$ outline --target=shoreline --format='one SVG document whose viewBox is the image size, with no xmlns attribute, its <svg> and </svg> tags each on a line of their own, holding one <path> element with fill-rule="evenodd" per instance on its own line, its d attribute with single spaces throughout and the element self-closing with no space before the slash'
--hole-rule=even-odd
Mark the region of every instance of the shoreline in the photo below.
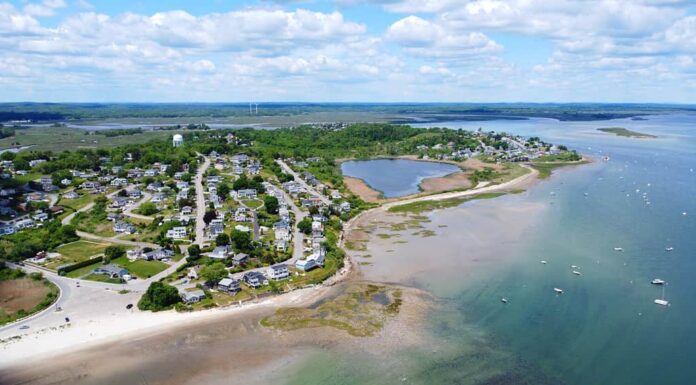
<svg viewBox="0 0 696 385">
<path fill-rule="evenodd" d="M 259 302 L 252 301 L 239 305 L 187 313 L 178 313 L 172 310 L 158 313 L 137 311 L 126 317 L 110 317 L 106 313 L 100 319 L 74 322 L 70 327 L 33 331 L 22 335 L 20 340 L 5 339 L 0 347 L 3 353 L 0 359 L 0 367 L 5 368 L 31 360 L 46 358 L 85 350 L 129 337 L 140 337 L 154 331 L 161 333 L 233 315 L 240 316 L 260 310 L 289 306 L 301 306 L 321 299 L 331 287 L 346 280 L 360 276 L 351 252 L 346 251 L 344 266 L 321 284 L 314 287 L 301 289 L 264 299 Z M 464 191 L 446 192 L 423 196 L 401 198 L 362 212 L 345 223 L 338 244 L 345 252 L 346 235 L 352 231 L 356 223 L 368 214 L 387 210 L 391 207 L 420 201 L 448 199 L 531 186 L 537 180 L 538 172 L 527 165 L 523 165 L 531 171 L 510 181 L 495 185 L 482 185 Z"/>
</svg>

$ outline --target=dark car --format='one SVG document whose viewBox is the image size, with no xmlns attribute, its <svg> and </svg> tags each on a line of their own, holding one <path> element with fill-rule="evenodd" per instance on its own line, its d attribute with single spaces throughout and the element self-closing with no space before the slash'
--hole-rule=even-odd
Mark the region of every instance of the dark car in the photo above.
<svg viewBox="0 0 696 385">
<path fill-rule="evenodd" d="M 133 304 L 128 304 L 126 307 L 126 309 L 131 309 L 133 306 Z"/>
</svg>

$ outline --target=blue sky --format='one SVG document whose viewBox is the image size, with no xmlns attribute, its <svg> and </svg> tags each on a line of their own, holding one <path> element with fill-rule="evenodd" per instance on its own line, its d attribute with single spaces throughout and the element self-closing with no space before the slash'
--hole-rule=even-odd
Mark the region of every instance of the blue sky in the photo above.
<svg viewBox="0 0 696 385">
<path fill-rule="evenodd" d="M 693 103 L 696 97 L 696 5 L 688 0 L 309 0 L 116 1 L 110 0 L 0 0 L 0 101 L 82 101 L 243 102 L 247 101 L 492 102 L 646 102 Z"/>
</svg>

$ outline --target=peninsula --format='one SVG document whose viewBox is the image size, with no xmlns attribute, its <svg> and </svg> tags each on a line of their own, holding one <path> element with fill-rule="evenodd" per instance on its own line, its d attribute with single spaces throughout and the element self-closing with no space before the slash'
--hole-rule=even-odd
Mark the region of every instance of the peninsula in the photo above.
<svg viewBox="0 0 696 385">
<path fill-rule="evenodd" d="M 652 135 L 629 130 L 625 128 L 619 127 L 609 127 L 605 128 L 600 128 L 596 129 L 603 132 L 615 134 L 617 136 L 632 138 L 650 139 L 657 138 L 657 136 Z"/>
</svg>

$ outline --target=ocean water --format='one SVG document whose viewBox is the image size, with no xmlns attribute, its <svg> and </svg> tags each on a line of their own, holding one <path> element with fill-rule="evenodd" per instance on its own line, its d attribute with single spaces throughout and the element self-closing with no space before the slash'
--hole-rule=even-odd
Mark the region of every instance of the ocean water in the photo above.
<svg viewBox="0 0 696 385">
<path fill-rule="evenodd" d="M 419 192 L 419 185 L 423 179 L 444 176 L 461 170 L 457 166 L 441 163 L 399 159 L 374 159 L 376 160 L 350 161 L 341 164 L 341 168 L 344 175 L 361 179 L 375 190 L 382 192 L 384 196 L 388 198 L 404 196 Z"/>
<path fill-rule="evenodd" d="M 433 245 L 426 250 L 405 244 L 389 257 L 371 251 L 375 265 L 381 258 L 402 258 L 405 265 L 422 258 L 421 266 L 399 282 L 428 290 L 437 302 L 422 332 L 432 338 L 432 344 L 381 357 L 367 349 L 359 351 L 325 350 L 286 377 L 285 382 L 295 384 L 531 384 L 687 385 L 696 383 L 696 262 L 696 116 L 649 116 L 647 120 L 569 123 L 547 120 L 437 123 L 447 127 L 507 131 L 567 145 L 595 158 L 595 163 L 555 172 L 553 177 L 518 195 L 466 203 L 465 207 L 431 213 L 429 227 L 438 234 L 422 241 Z M 523 230 L 509 230 L 510 223 L 500 219 L 500 231 L 491 231 L 491 223 L 479 226 L 466 211 L 482 216 L 497 209 L 504 211 L 526 206 L 544 207 L 511 215 L 509 221 L 530 222 Z M 623 138 L 599 132 L 596 127 L 620 126 L 659 136 L 652 140 Z M 656 305 L 652 300 L 663 297 L 672 303 L 668 308 Z M 439 263 L 447 259 L 470 259 L 470 264 Z M 664 289 L 649 282 L 656 277 L 667 281 Z M 478 254 L 484 259 L 495 258 L 495 263 L 476 262 Z M 555 286 L 565 291 L 560 295 L 553 292 Z"/>
</svg>

